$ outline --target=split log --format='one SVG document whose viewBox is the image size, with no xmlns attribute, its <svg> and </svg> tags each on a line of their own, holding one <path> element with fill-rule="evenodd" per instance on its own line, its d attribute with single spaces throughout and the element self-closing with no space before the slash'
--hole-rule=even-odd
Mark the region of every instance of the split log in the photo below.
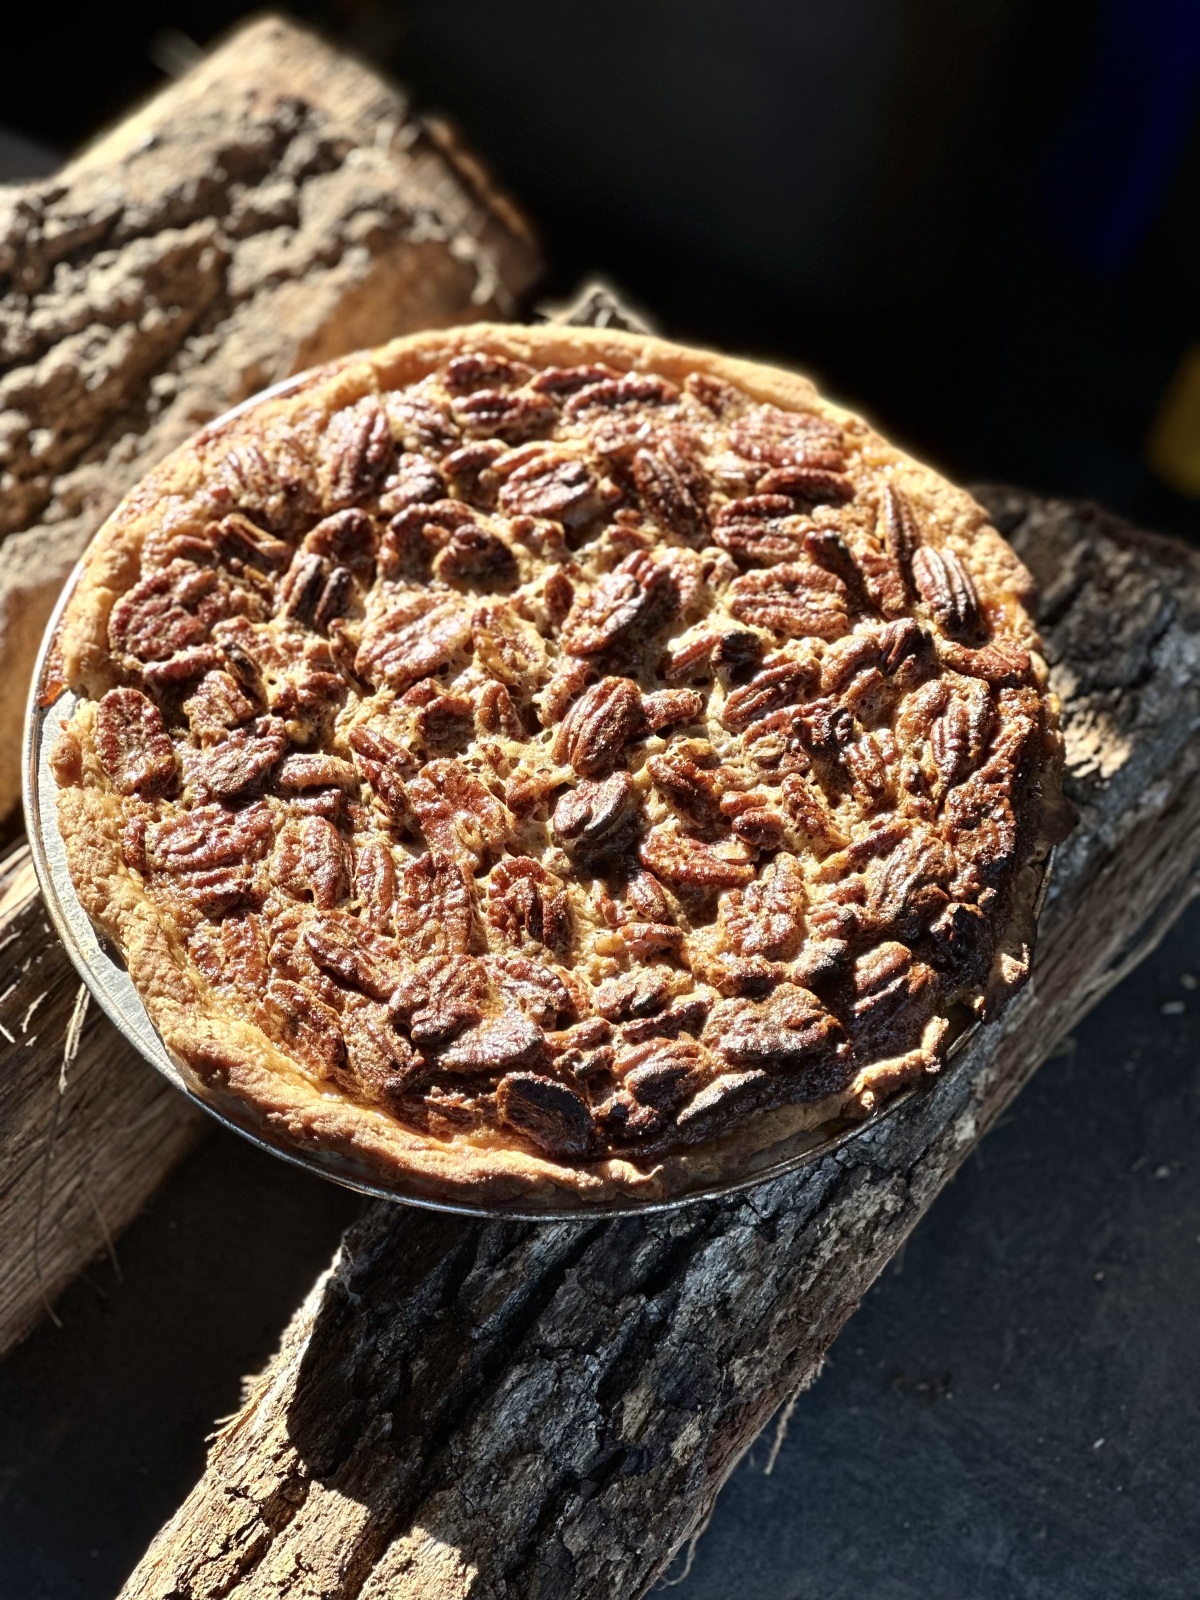
<svg viewBox="0 0 1200 1600">
<path fill-rule="evenodd" d="M 130 486 L 161 456 L 229 406 L 296 370 L 410 330 L 511 314 L 538 270 L 537 251 L 522 215 L 444 125 L 417 118 L 401 91 L 290 23 L 269 17 L 252 23 L 49 180 L 0 190 L 0 706 L 0 818 L 17 802 L 24 689 L 44 625 L 63 580 L 93 533 Z"/>
<path fill-rule="evenodd" d="M 565 1224 L 469 1223 L 377 1204 L 348 1234 L 238 1416 L 215 1439 L 204 1478 L 158 1537 L 123 1591 L 123 1600 L 302 1600 L 566 1600 L 640 1596 L 705 1517 L 726 1475 L 775 1410 L 814 1377 L 836 1333 L 942 1187 L 1062 1034 L 1155 941 L 1194 889 L 1200 807 L 1200 557 L 1178 543 L 1139 533 L 1095 510 L 988 488 L 979 492 L 1039 579 L 1055 683 L 1064 698 L 1070 783 L 1082 822 L 1057 856 L 1034 979 L 999 1025 L 983 1030 L 948 1071 L 890 1118 L 814 1167 L 723 1202 L 703 1202 L 671 1215 Z"/>
<path fill-rule="evenodd" d="M 165 1176 L 201 1135 L 208 1119 L 137 1055 L 93 1003 L 47 920 L 25 844 L 21 844 L 0 869 L 0 1187 L 0 1352 L 17 1342 L 44 1312 L 54 1317 L 53 1300 L 94 1257 L 113 1250 L 113 1241 Z"/>
<path fill-rule="evenodd" d="M 292 371 L 412 329 L 510 313 L 538 269 L 537 253 L 524 219 L 448 129 L 415 118 L 402 92 L 289 23 L 269 18 L 252 24 L 47 181 L 0 192 L 0 819 L 18 796 L 21 725 L 33 656 L 62 581 L 99 523 L 152 462 L 226 407 Z M 0 914 L 0 1216 L 0 1353 L 19 1338 L 90 1259 L 105 1248 L 199 1134 L 203 1119 L 125 1044 L 95 1007 L 88 1011 L 64 1080 L 62 1058 L 79 982 L 46 922 L 25 857 L 10 860 L 8 897 Z"/>
</svg>

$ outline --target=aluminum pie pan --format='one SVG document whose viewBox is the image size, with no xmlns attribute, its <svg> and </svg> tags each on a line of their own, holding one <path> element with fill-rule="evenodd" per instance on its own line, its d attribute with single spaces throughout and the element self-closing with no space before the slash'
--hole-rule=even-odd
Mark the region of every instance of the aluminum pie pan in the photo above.
<svg viewBox="0 0 1200 1600">
<path fill-rule="evenodd" d="M 156 1029 L 116 949 L 96 929 L 75 893 L 57 820 L 57 782 L 48 760 L 62 723 L 72 716 L 80 697 L 50 685 L 48 669 L 61 618 L 82 573 L 82 563 L 74 569 L 47 624 L 31 684 L 24 734 L 23 799 L 32 861 L 48 914 L 84 984 L 120 1033 L 176 1089 L 223 1126 L 280 1159 L 368 1197 L 481 1220 L 577 1221 L 666 1212 L 744 1192 L 816 1163 L 878 1127 L 924 1089 L 920 1082 L 906 1087 L 861 1120 L 794 1133 L 754 1154 L 741 1174 L 723 1183 L 704 1185 L 665 1198 L 591 1204 L 582 1199 L 572 1205 L 474 1204 L 435 1199 L 403 1184 L 383 1181 L 377 1170 L 340 1153 L 311 1148 L 294 1141 L 249 1103 L 208 1088 L 170 1052 Z M 258 394 L 204 428 L 204 435 L 217 430 L 263 399 L 288 392 L 308 378 L 302 374 Z M 959 1033 L 947 1051 L 947 1063 L 957 1057 L 982 1025 L 976 1020 Z M 1048 861 L 1037 906 L 1039 910 L 1049 877 Z"/>
</svg>

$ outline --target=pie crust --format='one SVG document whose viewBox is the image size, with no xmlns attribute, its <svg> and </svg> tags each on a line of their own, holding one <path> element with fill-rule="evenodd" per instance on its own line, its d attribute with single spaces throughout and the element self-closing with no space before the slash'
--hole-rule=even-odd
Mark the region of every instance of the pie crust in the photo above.
<svg viewBox="0 0 1200 1600">
<path fill-rule="evenodd" d="M 236 1102 L 298 1149 L 337 1153 L 403 1191 L 445 1201 L 563 1205 L 664 1198 L 735 1180 L 790 1134 L 860 1119 L 942 1063 L 951 1040 L 1025 981 L 1048 850 L 1069 824 L 1056 708 L 1031 616 L 1031 578 L 973 500 L 789 373 L 610 329 L 477 325 L 416 336 L 325 367 L 196 435 L 129 494 L 92 543 L 59 627 L 50 677 L 83 697 L 53 750 L 61 832 L 80 901 L 119 948 L 163 1042 L 209 1100 Z"/>
</svg>

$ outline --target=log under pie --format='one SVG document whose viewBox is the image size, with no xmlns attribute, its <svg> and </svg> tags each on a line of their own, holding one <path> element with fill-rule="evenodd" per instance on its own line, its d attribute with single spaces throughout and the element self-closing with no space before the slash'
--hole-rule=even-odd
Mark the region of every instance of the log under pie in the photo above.
<svg viewBox="0 0 1200 1600">
<path fill-rule="evenodd" d="M 974 501 L 789 373 L 609 330 L 478 326 L 414 337 L 328 367 L 199 435 L 141 482 L 93 542 L 57 637 L 54 680 L 83 697 L 54 749 L 61 832 L 82 904 L 119 947 L 163 1041 L 208 1096 L 232 1097 L 301 1148 L 339 1152 L 396 1186 L 441 1199 L 566 1203 L 666 1197 L 735 1178 L 786 1136 L 865 1115 L 910 1082 L 937 1071 L 953 1036 L 1026 979 L 1038 889 L 1065 816 L 1056 710 L 1030 614 L 1030 577 Z"/>
</svg>

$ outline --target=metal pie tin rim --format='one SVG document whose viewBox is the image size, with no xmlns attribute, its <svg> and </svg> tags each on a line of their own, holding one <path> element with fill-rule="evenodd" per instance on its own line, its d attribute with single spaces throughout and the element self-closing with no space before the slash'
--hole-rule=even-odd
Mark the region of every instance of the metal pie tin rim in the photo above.
<svg viewBox="0 0 1200 1600">
<path fill-rule="evenodd" d="M 62 691 L 51 704 L 45 701 L 46 670 L 63 613 L 83 571 L 80 562 L 67 581 L 47 625 L 34 670 L 25 722 L 23 757 L 23 801 L 32 862 L 49 917 L 81 979 L 122 1036 L 176 1089 L 226 1128 L 277 1158 L 371 1198 L 479 1220 L 571 1222 L 662 1213 L 744 1192 L 816 1163 L 877 1128 L 923 1089 L 918 1082 L 900 1091 L 863 1119 L 823 1132 L 819 1129 L 790 1134 L 757 1154 L 761 1164 L 729 1180 L 662 1197 L 590 1204 L 584 1197 L 572 1205 L 530 1206 L 528 1202 L 477 1204 L 436 1199 L 404 1186 L 382 1183 L 378 1173 L 335 1152 L 306 1149 L 254 1114 L 253 1104 L 207 1092 L 181 1069 L 158 1034 L 125 967 L 98 934 L 74 890 L 57 821 L 57 782 L 48 764 L 55 723 L 71 714 L 78 702 L 71 690 Z M 200 436 L 219 430 L 251 408 L 302 385 L 312 374 L 301 373 L 253 396 L 203 427 Z M 946 1054 L 946 1066 L 958 1056 L 982 1025 L 975 1020 L 955 1038 Z M 1044 896 L 1051 867 L 1047 858 L 1038 908 Z"/>
</svg>

